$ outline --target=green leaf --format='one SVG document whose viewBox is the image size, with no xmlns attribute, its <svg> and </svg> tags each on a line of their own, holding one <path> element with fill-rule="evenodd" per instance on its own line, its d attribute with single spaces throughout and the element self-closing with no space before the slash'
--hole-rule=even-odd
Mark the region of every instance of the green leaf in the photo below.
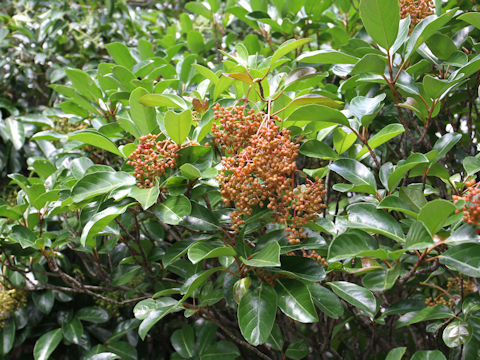
<svg viewBox="0 0 480 360">
<path fill-rule="evenodd" d="M 272 241 L 267 244 L 263 249 L 253 254 L 249 259 L 245 259 L 241 258 L 242 262 L 248 266 L 257 267 L 269 267 L 280 266 L 280 246 L 277 241 Z"/>
<path fill-rule="evenodd" d="M 363 57 L 356 63 L 351 72 L 352 74 L 356 74 L 371 73 L 380 75 L 384 75 L 387 63 L 387 57 L 376 54 L 367 54 Z"/>
<path fill-rule="evenodd" d="M 333 133 L 333 142 L 335 149 L 338 154 L 341 154 L 348 150 L 355 142 L 357 139 L 357 137 L 354 132 L 347 133 L 340 128 L 336 128 Z"/>
<path fill-rule="evenodd" d="M 101 90 L 97 86 L 91 77 L 85 72 L 79 69 L 66 69 L 65 72 L 72 83 L 74 89 L 84 96 L 88 99 L 95 103 L 98 103 L 98 100 L 103 98 Z"/>
<path fill-rule="evenodd" d="M 382 102 L 386 96 L 385 94 L 381 94 L 372 98 L 361 96 L 357 96 L 353 99 L 349 105 L 349 109 L 352 114 L 361 121 L 364 127 L 368 127 L 369 125 L 376 116 L 383 106 Z"/>
<path fill-rule="evenodd" d="M 86 321 L 98 324 L 107 322 L 109 320 L 109 316 L 107 311 L 100 307 L 85 307 L 81 309 L 76 313 L 76 317 L 80 320 Z"/>
<path fill-rule="evenodd" d="M 193 64 L 192 66 L 204 77 L 209 80 L 212 84 L 216 84 L 217 83 L 219 79 L 218 77 L 213 71 L 206 67 L 198 64 Z"/>
<path fill-rule="evenodd" d="M 377 307 L 376 300 L 372 292 L 367 289 L 355 284 L 344 281 L 336 281 L 334 282 L 327 282 L 327 285 L 331 287 L 334 293 L 347 302 L 363 311 L 365 313 L 370 317 L 373 318 L 377 311 Z"/>
<path fill-rule="evenodd" d="M 62 339 L 62 329 L 55 329 L 57 330 L 52 330 L 44 334 L 36 341 L 33 352 L 34 358 L 36 360 L 48 360 L 50 356 L 56 348 L 60 343 Z"/>
<path fill-rule="evenodd" d="M 386 197 L 378 204 L 377 209 L 385 209 L 403 212 L 405 214 L 413 218 L 417 218 L 417 212 L 405 201 L 400 197 L 393 195 L 391 195 Z"/>
<path fill-rule="evenodd" d="M 23 146 L 25 141 L 25 134 L 24 127 L 22 123 L 11 118 L 7 118 L 5 121 L 6 129 L 9 134 L 9 137 L 16 150 L 20 150 Z"/>
<path fill-rule="evenodd" d="M 20 225 L 13 225 L 12 230 L 8 236 L 9 240 L 13 241 L 12 242 L 20 244 L 22 248 L 33 247 L 37 238 L 36 236 L 31 230 L 24 226 Z"/>
<path fill-rule="evenodd" d="M 436 199 L 425 204 L 420 210 L 418 216 L 418 220 L 424 223 L 424 224 L 429 231 L 431 235 L 435 235 L 438 231 L 442 229 L 445 223 L 448 218 L 455 210 L 455 206 L 452 202 L 442 199 Z"/>
<path fill-rule="evenodd" d="M 480 159 L 475 157 L 467 156 L 463 161 L 463 166 L 465 170 L 469 176 L 473 175 L 480 171 Z"/>
<path fill-rule="evenodd" d="M 327 123 L 344 125 L 349 127 L 349 123 L 347 118 L 338 110 L 326 106 L 313 104 L 309 105 L 303 106 L 297 109 L 286 119 L 285 118 L 284 127 L 297 126 L 301 127 L 308 124 L 313 121 L 316 122 L 322 122 Z"/>
<path fill-rule="evenodd" d="M 318 50 L 306 52 L 299 56 L 295 61 L 303 63 L 328 64 L 356 64 L 360 60 L 356 57 L 334 50 Z"/>
<path fill-rule="evenodd" d="M 448 307 L 440 305 L 436 305 L 431 307 L 426 307 L 420 310 L 409 312 L 399 318 L 397 322 L 396 328 L 400 328 L 406 326 L 425 321 L 443 319 L 452 317 L 454 314 Z"/>
<path fill-rule="evenodd" d="M 385 49 L 389 50 L 396 41 L 400 19 L 400 13 L 399 2 L 396 0 L 361 0 L 359 8 L 361 18 L 366 30 L 376 43 Z"/>
<path fill-rule="evenodd" d="M 183 176 L 187 177 L 186 178 L 191 180 L 200 178 L 202 175 L 199 169 L 193 165 L 189 163 L 187 163 L 180 166 L 180 170 Z"/>
<path fill-rule="evenodd" d="M 439 139 L 438 139 L 434 145 L 432 150 L 434 150 L 438 151 L 438 153 L 435 158 L 431 161 L 432 163 L 436 162 L 444 157 L 458 142 L 462 137 L 462 135 L 457 133 L 448 133 Z"/>
<path fill-rule="evenodd" d="M 165 114 L 164 121 L 165 128 L 169 137 L 176 143 L 180 145 L 184 142 L 188 135 L 190 131 L 192 124 L 192 114 L 191 110 L 187 110 L 179 114 L 172 112 L 174 111 L 169 111 Z"/>
<path fill-rule="evenodd" d="M 319 105 L 327 106 L 331 108 L 337 109 L 341 107 L 342 103 L 325 96 L 317 94 L 306 94 L 308 95 L 303 95 L 296 98 L 287 104 L 286 109 L 291 109 L 296 108 L 302 106 L 314 104 Z"/>
<path fill-rule="evenodd" d="M 134 203 L 130 203 L 123 206 L 111 206 L 93 215 L 91 219 L 87 222 L 82 231 L 80 241 L 82 246 L 86 246 L 95 247 L 95 236 L 100 232 L 112 221 L 118 216 L 124 213 L 130 206 L 134 205 Z"/>
<path fill-rule="evenodd" d="M 200 205 L 194 201 L 191 202 L 192 208 L 190 215 L 185 217 L 180 224 L 180 225 L 192 230 L 201 231 L 215 231 L 221 228 L 219 224 L 220 220 L 213 212 L 205 207 Z"/>
<path fill-rule="evenodd" d="M 335 172 L 341 176 L 348 181 L 355 185 L 360 187 L 358 191 L 376 194 L 377 187 L 375 178 L 371 171 L 367 167 L 361 163 L 355 160 L 351 159 L 339 159 L 333 163 L 328 166 L 329 169 Z"/>
<path fill-rule="evenodd" d="M 174 108 L 187 109 L 187 106 L 184 100 L 178 96 L 173 94 L 146 94 L 139 98 L 138 102 L 146 106 L 156 106 Z"/>
<path fill-rule="evenodd" d="M 70 141 L 74 140 L 82 142 L 108 151 L 121 157 L 125 158 L 125 156 L 117 147 L 114 142 L 96 130 L 90 129 L 80 130 L 69 134 L 68 139 Z"/>
<path fill-rule="evenodd" d="M 405 48 L 405 60 L 407 60 L 420 45 L 426 41 L 435 33 L 452 19 L 456 12 L 456 9 L 452 9 L 440 16 L 432 15 L 424 19 L 415 27 L 410 36 Z"/>
<path fill-rule="evenodd" d="M 148 94 L 147 90 L 141 87 L 139 87 L 131 92 L 129 99 L 130 111 L 131 117 L 136 126 L 140 132 L 140 135 L 146 135 L 152 133 L 158 127 L 156 119 L 156 112 L 154 108 L 146 106 L 139 102 L 140 98 Z"/>
<path fill-rule="evenodd" d="M 480 277 L 480 245 L 472 243 L 473 244 L 462 244 L 455 246 L 451 246 L 447 251 L 440 255 L 440 262 L 453 268 L 463 274 L 474 277 Z"/>
<path fill-rule="evenodd" d="M 37 291 L 33 292 L 32 297 L 36 307 L 43 313 L 45 314 L 49 314 L 53 307 L 55 300 L 54 294 L 53 291 L 49 290 L 44 290 L 46 291 Z"/>
<path fill-rule="evenodd" d="M 15 341 L 15 337 L 16 325 L 13 317 L 10 318 L 6 320 L 1 333 L 0 340 L 0 352 L 3 356 L 4 355 L 8 354 L 12 349 L 14 345 Z"/>
<path fill-rule="evenodd" d="M 200 53 L 204 51 L 205 49 L 205 45 L 203 37 L 201 33 L 197 31 L 192 31 L 187 34 L 187 43 L 190 50 L 194 53 Z"/>
<path fill-rule="evenodd" d="M 270 335 L 267 341 L 266 340 L 266 344 L 274 349 L 279 351 L 283 349 L 284 342 L 283 337 L 283 335 L 280 328 L 277 324 L 274 324 Z"/>
<path fill-rule="evenodd" d="M 447 359 L 440 350 L 422 350 L 414 353 L 414 355 L 409 359 L 412 360 L 447 360 Z"/>
<path fill-rule="evenodd" d="M 365 231 L 384 235 L 399 242 L 404 242 L 404 235 L 401 227 L 398 221 L 394 219 L 391 215 L 382 210 L 377 209 L 374 204 L 366 203 L 356 203 L 348 207 L 348 223 L 350 227 L 361 229 Z"/>
<path fill-rule="evenodd" d="M 338 156 L 336 152 L 332 150 L 332 148 L 326 144 L 315 139 L 312 139 L 302 144 L 300 148 L 300 153 L 309 157 L 330 160 L 334 160 L 338 158 Z"/>
<path fill-rule="evenodd" d="M 72 190 L 72 200 L 77 203 L 99 195 L 103 195 L 122 186 L 130 186 L 136 184 L 136 178 L 133 176 L 125 172 L 97 172 L 86 175 L 75 184 Z"/>
<path fill-rule="evenodd" d="M 116 64 L 123 66 L 128 69 L 131 70 L 136 63 L 131 54 L 128 48 L 125 44 L 118 42 L 114 42 L 109 44 L 105 45 L 108 54 L 112 57 Z"/>
<path fill-rule="evenodd" d="M 188 250 L 188 257 L 191 262 L 195 264 L 205 259 L 209 258 L 213 258 L 223 256 L 235 256 L 236 254 L 235 250 L 229 246 L 218 246 L 219 244 L 214 243 L 210 240 L 205 241 L 199 241 L 194 243 Z"/>
<path fill-rule="evenodd" d="M 144 340 L 149 330 L 159 321 L 164 317 L 169 314 L 173 312 L 177 312 L 183 308 L 179 302 L 171 298 L 161 298 L 163 299 L 158 299 L 154 306 L 154 309 L 148 312 L 146 316 L 143 320 L 139 327 L 138 332 L 141 339 Z"/>
<path fill-rule="evenodd" d="M 194 355 L 195 349 L 195 343 L 194 332 L 192 327 L 188 325 L 184 325 L 181 329 L 174 331 L 170 339 L 173 347 L 183 358 L 190 358 Z"/>
<path fill-rule="evenodd" d="M 339 317 L 343 316 L 344 312 L 343 306 L 341 302 L 336 295 L 325 287 L 311 282 L 308 286 L 313 300 L 317 307 L 328 316 L 334 319 L 338 319 Z"/>
<path fill-rule="evenodd" d="M 191 204 L 189 199 L 183 195 L 177 196 L 169 196 L 166 200 L 155 207 L 154 212 L 159 219 L 167 224 L 172 225 L 176 225 L 180 223 L 186 216 L 190 215 L 191 211 Z"/>
<path fill-rule="evenodd" d="M 442 336 L 443 340 L 448 347 L 453 348 L 457 347 L 461 345 L 467 344 L 470 340 L 472 338 L 473 332 L 471 325 L 465 322 L 461 321 L 454 321 L 447 326 L 444 330 Z"/>
<path fill-rule="evenodd" d="M 330 244 L 328 251 L 328 258 L 329 262 L 337 261 L 353 257 L 362 257 L 366 256 L 371 257 L 377 257 L 382 259 L 386 259 L 386 251 L 384 250 L 378 249 L 378 245 L 375 240 L 369 235 L 363 232 L 356 230 L 350 230 L 337 236 Z"/>
<path fill-rule="evenodd" d="M 204 271 L 196 273 L 189 277 L 185 282 L 180 289 L 183 295 L 182 302 L 192 295 L 196 289 L 200 286 L 214 273 L 223 269 L 220 267 L 216 267 Z"/>
<path fill-rule="evenodd" d="M 280 46 L 273 54 L 271 58 L 270 63 L 272 65 L 276 63 L 279 59 L 288 53 L 306 44 L 312 40 L 312 39 L 307 38 L 305 39 L 292 39 L 288 40 L 281 45 Z"/>
<path fill-rule="evenodd" d="M 430 99 L 439 99 L 444 93 L 449 88 L 455 84 L 447 80 L 442 80 L 427 74 L 423 79 L 423 87 L 426 94 Z"/>
<path fill-rule="evenodd" d="M 297 339 L 290 343 L 285 352 L 285 354 L 289 359 L 298 360 L 305 358 L 309 353 L 309 347 L 305 340 L 301 339 Z"/>
<path fill-rule="evenodd" d="M 406 351 L 406 347 L 399 347 L 392 349 L 387 355 L 386 359 L 384 360 L 401 360 Z"/>
<path fill-rule="evenodd" d="M 139 202 L 144 210 L 146 210 L 156 203 L 160 193 L 159 188 L 159 182 L 157 179 L 154 186 L 150 188 L 141 188 L 135 185 L 130 188 L 129 195 Z"/>
<path fill-rule="evenodd" d="M 233 360 L 238 359 L 241 354 L 235 344 L 225 341 L 218 341 L 207 348 L 205 352 L 201 353 L 200 360 L 216 360 L 220 359 L 225 360 Z"/>
<path fill-rule="evenodd" d="M 389 124 L 374 135 L 367 141 L 371 149 L 373 149 L 383 144 L 402 133 L 405 131 L 404 127 L 400 124 Z M 356 159 L 360 159 L 369 152 L 367 146 L 363 146 L 359 153 L 357 154 Z"/>
<path fill-rule="evenodd" d="M 406 238 L 406 249 L 413 250 L 417 250 L 424 249 L 433 245 L 434 243 L 431 235 L 423 223 L 419 221 L 415 221 L 415 222 L 411 224 Z"/>
<path fill-rule="evenodd" d="M 300 281 L 292 279 L 282 279 L 276 281 L 276 288 L 278 296 L 278 305 L 282 312 L 293 319 L 303 323 L 312 323 L 318 321 L 318 317 L 308 288 Z"/>
<path fill-rule="evenodd" d="M 465 13 L 459 16 L 457 19 L 464 21 L 474 26 L 479 29 L 480 29 L 480 13 L 478 12 L 467 12 L 469 13 Z"/>
<path fill-rule="evenodd" d="M 68 341 L 72 343 L 79 344 L 80 344 L 82 335 L 83 335 L 84 331 L 81 321 L 77 318 L 75 317 L 69 322 L 62 325 L 62 327 L 63 337 Z"/>
<path fill-rule="evenodd" d="M 192 1 L 185 4 L 185 8 L 190 11 L 197 14 L 202 16 L 209 20 L 211 20 L 213 15 L 211 11 L 206 8 L 202 3 L 194 1 Z"/>
<path fill-rule="evenodd" d="M 262 344 L 266 342 L 272 330 L 276 316 L 277 300 L 277 294 L 273 288 L 266 284 L 262 283 L 255 289 L 249 289 L 242 298 L 239 304 L 237 314 L 239 326 L 243 337 L 251 344 L 255 346 Z"/>
<path fill-rule="evenodd" d="M 425 163 L 429 162 L 428 158 L 424 155 L 419 153 L 413 153 L 405 160 L 401 160 L 397 165 L 394 170 L 390 175 L 388 179 L 388 187 L 389 191 L 393 191 L 398 185 L 401 181 L 407 172 L 419 164 Z"/>
<path fill-rule="evenodd" d="M 314 259 L 307 258 L 300 256 L 283 256 L 281 261 L 282 265 L 281 270 L 274 270 L 275 272 L 289 276 L 295 277 L 304 280 L 314 282 L 320 282 L 326 277 L 325 268 Z"/>
</svg>

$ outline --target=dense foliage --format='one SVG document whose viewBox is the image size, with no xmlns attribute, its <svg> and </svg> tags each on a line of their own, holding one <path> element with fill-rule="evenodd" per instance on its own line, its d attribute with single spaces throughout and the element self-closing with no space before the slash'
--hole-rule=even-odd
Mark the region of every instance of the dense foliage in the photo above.
<svg viewBox="0 0 480 360">
<path fill-rule="evenodd" d="M 480 194 L 479 113 L 480 57 L 480 6 L 469 0 L 362 0 L 120 1 L 5 0 L 0 11 L 0 137 L 1 196 L 0 201 L 0 357 L 7 359 L 240 359 L 480 359 Z"/>
</svg>

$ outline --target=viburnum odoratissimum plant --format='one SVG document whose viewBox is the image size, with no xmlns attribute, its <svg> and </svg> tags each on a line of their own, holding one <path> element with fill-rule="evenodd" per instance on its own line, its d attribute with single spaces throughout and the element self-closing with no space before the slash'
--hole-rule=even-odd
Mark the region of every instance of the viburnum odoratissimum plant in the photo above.
<svg viewBox="0 0 480 360">
<path fill-rule="evenodd" d="M 226 154 L 222 159 L 223 171 L 218 177 L 224 202 L 228 205 L 232 205 L 237 209 L 230 214 L 234 229 L 238 229 L 244 222 L 243 217 L 251 215 L 255 206 L 272 210 L 274 221 L 285 226 L 285 230 L 289 233 L 289 240 L 291 244 L 299 243 L 301 238 L 305 238 L 301 226 L 307 225 L 311 221 L 315 221 L 325 208 L 322 198 L 325 192 L 320 179 L 316 178 L 314 182 L 306 177 L 306 184 L 300 185 L 295 184 L 297 173 L 302 173 L 297 167 L 296 162 L 299 152 L 300 145 L 291 138 L 290 131 L 281 128 L 276 122 L 282 122 L 278 116 L 272 117 L 268 114 L 256 113 L 252 110 L 247 111 L 244 106 L 235 106 L 229 110 L 217 104 L 214 108 L 215 112 L 215 119 L 219 122 L 219 126 L 213 125 L 214 144 L 220 145 Z"/>
<path fill-rule="evenodd" d="M 103 63 L 89 62 L 81 69 L 66 68 L 52 88 L 64 99 L 39 113 L 12 117 L 1 101 L 0 136 L 27 157 L 21 165 L 18 156 L 3 155 L 0 167 L 5 174 L 5 200 L 0 200 L 0 273 L 7 305 L 1 315 L 0 358 L 149 359 L 389 359 L 478 359 L 480 344 L 480 238 L 478 234 L 479 112 L 480 61 L 478 4 L 468 0 L 429 2 L 388 0 L 332 1 L 247 1 L 210 1 L 135 3 L 135 12 L 122 2 L 113 2 L 123 10 L 111 14 L 116 28 L 126 21 L 143 35 L 128 43 L 113 42 L 98 50 Z M 62 26 L 63 13 L 54 11 L 41 15 L 57 19 L 40 24 L 39 33 Z M 10 33 L 0 30 L 0 48 L 14 36 L 23 39 L 29 32 Z M 141 14 L 142 23 L 121 19 L 122 12 Z M 58 128 L 59 118 L 81 126 Z M 6 177 L 8 168 L 23 169 Z"/>
</svg>

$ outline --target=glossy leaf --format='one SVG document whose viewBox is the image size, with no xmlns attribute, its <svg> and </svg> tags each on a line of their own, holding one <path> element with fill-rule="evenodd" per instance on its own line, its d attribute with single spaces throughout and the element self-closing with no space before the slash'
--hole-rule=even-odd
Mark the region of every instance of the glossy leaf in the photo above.
<svg viewBox="0 0 480 360">
<path fill-rule="evenodd" d="M 80 239 L 82 246 L 88 246 L 95 247 L 95 236 L 100 232 L 112 221 L 118 216 L 124 213 L 134 203 L 130 203 L 123 206 L 112 206 L 105 209 L 97 213 L 87 222 L 82 231 Z"/>
<path fill-rule="evenodd" d="M 386 236 L 400 242 L 404 242 L 404 235 L 401 227 L 397 221 L 393 217 L 382 210 L 378 210 L 374 204 L 361 203 L 351 205 L 348 209 L 348 220 L 351 226 L 357 228 Z"/>
<path fill-rule="evenodd" d="M 371 317 L 374 317 L 377 311 L 377 307 L 376 300 L 373 294 L 367 289 L 355 284 L 344 281 L 337 281 L 333 282 L 328 282 L 327 285 L 330 286 L 334 293 L 344 300 L 358 308 Z"/>
<path fill-rule="evenodd" d="M 444 342 L 448 347 L 453 348 L 457 347 L 464 344 L 468 343 L 472 337 L 472 327 L 467 323 L 459 321 L 454 321 L 445 327 L 444 332 L 443 330 L 442 338 Z"/>
<path fill-rule="evenodd" d="M 42 335 L 36 342 L 34 347 L 33 354 L 35 360 L 47 360 L 56 348 L 60 343 L 62 339 L 62 329 L 55 329 L 57 330 L 52 330 Z"/>
<path fill-rule="evenodd" d="M 358 190 L 370 193 L 375 194 L 377 188 L 376 181 L 372 173 L 366 166 L 359 162 L 352 159 L 339 159 L 333 163 L 328 166 L 331 170 L 337 173 L 345 179 L 355 185 L 362 187 Z"/>
<path fill-rule="evenodd" d="M 386 258 L 386 252 L 378 248 L 376 241 L 370 236 L 362 231 L 352 230 L 341 234 L 334 239 L 330 244 L 328 251 L 328 260 L 331 262 L 353 257 L 361 257 L 365 256 L 372 257 L 376 257 L 384 259 Z"/>
<path fill-rule="evenodd" d="M 451 202 L 441 199 L 436 199 L 424 205 L 420 210 L 418 217 L 419 221 L 423 222 L 432 235 L 436 234 L 443 226 L 448 217 L 455 211 L 455 206 Z"/>
<path fill-rule="evenodd" d="M 262 344 L 266 342 L 272 330 L 276 315 L 277 299 L 277 294 L 273 288 L 266 284 L 262 284 L 254 289 L 251 288 L 242 298 L 238 307 L 237 313 L 239 326 L 242 334 L 249 343 L 255 346 Z"/>
<path fill-rule="evenodd" d="M 190 358 L 194 355 L 195 349 L 195 341 L 193 329 L 191 326 L 186 325 L 179 329 L 174 331 L 170 339 L 172 345 L 177 352 L 184 358 Z"/>
<path fill-rule="evenodd" d="M 343 316 L 344 312 L 343 306 L 341 302 L 336 295 L 325 287 L 314 283 L 310 283 L 308 287 L 315 305 L 324 313 L 328 316 L 334 319 L 338 319 L 339 317 Z"/>
<path fill-rule="evenodd" d="M 374 40 L 379 45 L 388 50 L 394 43 L 397 37 L 398 31 L 398 26 L 400 19 L 400 10 L 398 1 L 394 0 L 361 0 L 359 10 L 362 21 L 368 33 Z"/>
<path fill-rule="evenodd" d="M 449 249 L 440 255 L 440 263 L 447 265 L 468 276 L 476 277 L 480 277 L 480 244 L 461 244 L 459 245 L 450 247 Z"/>
<path fill-rule="evenodd" d="M 189 110 L 187 110 L 179 114 L 169 111 L 165 114 L 164 121 L 165 128 L 169 137 L 176 143 L 180 145 L 184 142 L 188 135 L 192 124 L 192 112 Z"/>
<path fill-rule="evenodd" d="M 371 137 L 368 141 L 368 143 L 371 149 L 374 149 L 379 146 L 387 142 L 393 138 L 401 134 L 405 131 L 404 127 L 400 124 L 389 124 L 377 133 Z M 355 158 L 360 159 L 369 152 L 368 148 L 364 145 Z"/>
<path fill-rule="evenodd" d="M 191 211 L 191 205 L 189 199 L 182 195 L 177 196 L 170 196 L 163 202 L 158 205 L 154 210 L 154 212 L 159 219 L 167 224 L 176 225 L 180 223 L 184 217 L 190 215 Z"/>
<path fill-rule="evenodd" d="M 333 151 L 331 147 L 326 144 L 315 139 L 306 141 L 300 148 L 300 153 L 309 157 L 330 160 L 338 159 L 338 155 Z"/>
<path fill-rule="evenodd" d="M 124 155 L 111 140 L 99 132 L 95 130 L 89 129 L 85 129 L 87 130 L 82 130 L 74 132 L 69 134 L 68 138 L 70 141 L 74 140 L 106 150 L 118 156 L 125 157 Z"/>
<path fill-rule="evenodd" d="M 109 192 L 122 186 L 130 186 L 136 184 L 136 178 L 125 172 L 98 172 L 96 173 L 88 174 L 78 181 L 74 186 L 72 190 L 72 200 L 75 202 L 80 202 L 94 197 L 100 195 L 108 194 Z"/>
<path fill-rule="evenodd" d="M 301 281 L 290 279 L 284 279 L 276 281 L 276 288 L 278 296 L 278 306 L 281 310 L 284 313 L 291 318 L 303 323 L 310 323 L 318 321 L 318 317 L 308 288 Z"/>
<path fill-rule="evenodd" d="M 131 118 L 136 126 L 140 132 L 140 135 L 147 135 L 153 133 L 155 129 L 158 125 L 156 119 L 156 111 L 151 107 L 146 106 L 139 102 L 140 98 L 149 92 L 143 88 L 139 87 L 132 91 L 130 95 L 129 101 Z"/>
<path fill-rule="evenodd" d="M 131 70 L 133 66 L 136 62 L 131 55 L 129 50 L 125 44 L 119 42 L 115 42 L 106 45 L 105 47 L 107 51 L 117 64 L 125 67 Z"/>
<path fill-rule="evenodd" d="M 259 251 L 255 253 L 248 259 L 242 259 L 243 263 L 249 266 L 258 267 L 267 267 L 280 266 L 280 246 L 277 241 L 272 241 L 267 244 L 264 248 Z"/>
<path fill-rule="evenodd" d="M 188 250 L 188 257 L 191 262 L 195 264 L 205 259 L 218 257 L 223 256 L 235 256 L 236 254 L 235 250 L 229 246 L 218 246 L 218 244 L 214 244 L 209 240 L 207 241 L 197 242 L 192 245 Z"/>
<path fill-rule="evenodd" d="M 80 320 L 86 321 L 99 324 L 107 322 L 109 318 L 108 312 L 102 308 L 100 307 L 85 307 L 81 309 L 76 313 L 76 317 Z"/>
</svg>

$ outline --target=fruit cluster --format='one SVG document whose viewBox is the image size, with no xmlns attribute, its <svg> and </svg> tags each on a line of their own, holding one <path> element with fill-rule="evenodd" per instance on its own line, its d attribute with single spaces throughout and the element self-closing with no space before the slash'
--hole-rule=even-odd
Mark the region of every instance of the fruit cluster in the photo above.
<svg viewBox="0 0 480 360">
<path fill-rule="evenodd" d="M 463 296 L 467 296 L 475 291 L 475 284 L 471 281 L 468 279 L 463 279 L 463 281 L 458 277 L 454 277 L 456 278 L 448 278 L 447 285 L 447 290 L 450 291 L 455 291 L 459 293 L 463 291 Z"/>
<path fill-rule="evenodd" d="M 153 187 L 155 182 L 155 178 L 163 176 L 168 168 L 175 168 L 177 165 L 176 160 L 178 157 L 178 152 L 181 148 L 181 146 L 176 144 L 168 138 L 157 142 L 158 136 L 150 134 L 139 138 L 140 142 L 135 151 L 130 154 L 127 164 L 134 166 L 134 174 L 137 179 L 137 183 L 139 187 L 146 188 Z"/>
<path fill-rule="evenodd" d="M 401 12 L 401 19 L 408 17 L 410 15 L 411 18 L 410 31 L 422 20 L 428 16 L 434 14 L 434 4 L 432 0 L 399 0 Z"/>
<path fill-rule="evenodd" d="M 325 206 L 321 200 L 325 190 L 319 178 L 313 182 L 309 180 L 307 184 L 295 186 L 296 161 L 299 151 L 299 145 L 291 140 L 289 131 L 278 126 L 275 121 L 281 122 L 280 118 L 248 110 L 243 106 L 236 106 L 232 108 L 221 107 L 217 104 L 214 108 L 215 121 L 219 124 L 212 127 L 214 138 L 214 145 L 221 147 L 225 155 L 222 159 L 223 170 L 217 178 L 221 185 L 221 193 L 226 206 L 235 206 L 235 210 L 231 214 L 233 227 L 236 231 L 244 222 L 245 217 L 252 214 L 255 206 L 272 210 L 274 221 L 285 226 L 291 244 L 297 243 L 306 236 L 301 228 L 310 221 L 314 221 Z"/>
<path fill-rule="evenodd" d="M 466 188 L 463 196 L 452 195 L 455 204 L 456 203 L 461 200 L 466 201 L 462 209 L 457 209 L 456 212 L 458 213 L 462 212 L 464 216 L 464 221 L 469 224 L 476 226 L 480 226 L 480 183 L 476 183 L 474 179 L 465 184 Z"/>
<path fill-rule="evenodd" d="M 5 325 L 5 321 L 9 318 L 12 313 L 17 310 L 21 307 L 25 305 L 27 301 L 26 292 L 22 290 L 12 289 L 7 289 L 4 285 L 0 283 L 0 329 Z"/>
</svg>

